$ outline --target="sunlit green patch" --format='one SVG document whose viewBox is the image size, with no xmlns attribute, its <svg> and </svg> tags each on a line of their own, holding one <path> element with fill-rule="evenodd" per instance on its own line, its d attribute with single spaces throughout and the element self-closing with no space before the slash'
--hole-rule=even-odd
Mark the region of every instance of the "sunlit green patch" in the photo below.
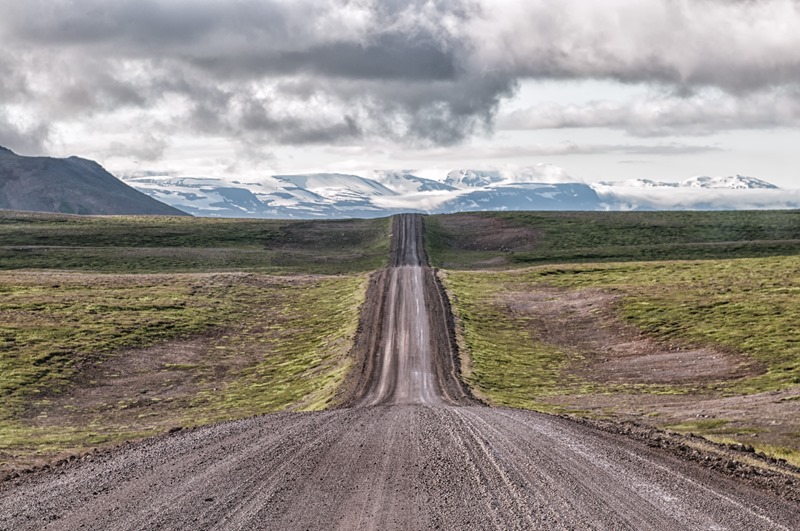
<svg viewBox="0 0 800 531">
<path fill-rule="evenodd" d="M 631 396 L 641 394 L 662 396 L 679 395 L 701 399 L 732 397 L 795 389 L 800 382 L 800 275 L 800 260 L 794 257 L 768 257 L 751 259 L 593 264 L 564 264 L 501 272 L 448 271 L 442 275 L 450 293 L 460 329 L 466 381 L 488 402 L 557 413 L 566 412 L 596 418 L 616 418 L 639 414 L 656 425 L 749 444 L 756 442 L 770 454 L 794 444 L 780 425 L 773 429 L 758 418 L 757 410 L 735 422 L 717 419 L 700 419 L 675 423 L 675 412 L 644 411 L 628 404 Z M 563 345 L 557 346 L 546 343 L 524 312 L 513 313 L 506 302 L 510 295 L 538 289 L 554 289 L 570 291 L 599 290 L 617 295 L 615 310 L 620 323 L 627 323 L 657 341 L 686 348 L 707 348 L 733 355 L 753 369 L 734 377 L 708 381 L 666 384 L 614 384 L 585 380 L 574 370 L 582 364 L 581 351 Z M 787 460 L 797 459 L 795 450 L 781 450 L 787 453 Z M 781 403 L 798 399 L 792 395 L 775 401 Z M 592 405 L 596 397 L 601 404 L 615 404 L 599 408 Z M 772 446 L 761 439 L 779 442 Z"/>
<path fill-rule="evenodd" d="M 38 456 L 81 451 L 89 447 L 163 432 L 173 426 L 191 426 L 285 409 L 318 409 L 329 405 L 351 362 L 348 357 L 366 287 L 367 275 L 298 278 L 251 275 L 105 275 L 22 273 L 0 273 L 0 318 L 0 358 L 0 465 L 23 462 Z M 53 408 L 74 394 L 75 386 L 104 385 L 117 378 L 130 378 L 132 374 L 104 373 L 101 381 L 87 381 L 79 376 L 92 368 L 114 367 L 118 356 L 142 356 L 146 346 L 175 343 L 180 350 L 182 341 L 198 341 L 200 350 L 190 362 L 165 362 L 158 365 L 171 378 L 147 381 L 147 387 L 124 389 L 124 396 L 93 405 L 66 403 L 60 411 Z M 183 387 L 174 387 L 179 379 Z"/>
</svg>

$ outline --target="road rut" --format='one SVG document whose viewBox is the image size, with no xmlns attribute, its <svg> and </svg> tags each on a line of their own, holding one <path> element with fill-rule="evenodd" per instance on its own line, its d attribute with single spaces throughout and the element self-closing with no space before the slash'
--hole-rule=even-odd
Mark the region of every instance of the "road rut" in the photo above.
<svg viewBox="0 0 800 531">
<path fill-rule="evenodd" d="M 421 218 L 401 215 L 395 221 L 391 266 L 374 284 L 376 305 L 365 318 L 362 334 L 371 337 L 362 372 L 347 407 L 323 412 L 273 414 L 186 431 L 133 444 L 0 487 L 0 529 L 638 529 L 797 529 L 800 506 L 665 454 L 630 439 L 559 418 L 526 411 L 484 407 L 476 403 L 458 379 L 447 322 L 446 302 L 423 253 Z"/>
</svg>

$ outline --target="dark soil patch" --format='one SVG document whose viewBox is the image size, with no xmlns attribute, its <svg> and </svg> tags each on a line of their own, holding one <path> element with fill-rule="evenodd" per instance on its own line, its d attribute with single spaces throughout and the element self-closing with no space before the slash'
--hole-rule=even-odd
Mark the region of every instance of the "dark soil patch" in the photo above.
<svg viewBox="0 0 800 531">
<path fill-rule="evenodd" d="M 533 291 L 508 295 L 506 301 L 513 315 L 526 317 L 541 340 L 574 354 L 571 369 L 575 374 L 593 381 L 617 384 L 700 384 L 738 378 L 759 373 L 763 370 L 745 356 L 708 348 L 694 348 L 690 346 L 664 344 L 645 336 L 637 329 L 620 321 L 615 310 L 619 297 L 599 290 L 572 291 L 552 289 L 537 289 Z"/>
<path fill-rule="evenodd" d="M 620 320 L 615 310 L 620 296 L 598 290 L 570 291 L 550 288 L 508 295 L 505 299 L 509 309 L 515 316 L 525 316 L 540 339 L 561 349 L 570 356 L 569 372 L 598 384 L 657 385 L 655 392 L 637 390 L 566 395 L 544 398 L 548 404 L 578 411 L 585 415 L 692 431 L 724 440 L 750 441 L 758 447 L 798 449 L 800 430 L 800 388 L 746 395 L 724 396 L 724 383 L 759 374 L 765 369 L 757 363 L 740 353 L 659 342 Z"/>
<path fill-rule="evenodd" d="M 456 250 L 509 252 L 516 251 L 532 251 L 541 237 L 541 232 L 530 226 L 520 226 L 504 220 L 478 214 L 460 214 L 449 216 L 442 216 L 437 219 L 437 223 L 447 237 L 449 246 Z"/>
</svg>

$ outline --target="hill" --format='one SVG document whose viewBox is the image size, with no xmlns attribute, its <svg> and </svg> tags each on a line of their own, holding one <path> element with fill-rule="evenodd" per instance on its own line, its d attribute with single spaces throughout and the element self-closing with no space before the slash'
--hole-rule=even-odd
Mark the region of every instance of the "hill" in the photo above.
<svg viewBox="0 0 800 531">
<path fill-rule="evenodd" d="M 161 215 L 184 216 L 185 212 L 156 200 L 127 185 L 109 173 L 96 162 L 72 156 L 66 159 L 21 156 L 0 146 L 0 209 L 94 215 Z"/>
</svg>

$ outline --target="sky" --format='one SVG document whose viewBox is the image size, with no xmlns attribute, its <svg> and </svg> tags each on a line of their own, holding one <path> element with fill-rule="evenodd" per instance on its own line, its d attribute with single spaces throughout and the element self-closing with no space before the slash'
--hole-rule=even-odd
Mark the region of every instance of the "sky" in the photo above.
<svg viewBox="0 0 800 531">
<path fill-rule="evenodd" d="M 236 178 L 288 173 L 335 172 L 363 174 L 371 170 L 412 170 L 422 175 L 441 178 L 451 169 L 516 169 L 544 163 L 563 168 L 565 179 L 586 183 L 641 178 L 676 182 L 698 175 L 750 175 L 786 188 L 800 188 L 800 2 L 789 0 L 404 0 L 25 0 L 0 0 L 0 144 L 24 155 L 80 156 L 96 160 L 114 172 L 149 171 Z"/>
</svg>

